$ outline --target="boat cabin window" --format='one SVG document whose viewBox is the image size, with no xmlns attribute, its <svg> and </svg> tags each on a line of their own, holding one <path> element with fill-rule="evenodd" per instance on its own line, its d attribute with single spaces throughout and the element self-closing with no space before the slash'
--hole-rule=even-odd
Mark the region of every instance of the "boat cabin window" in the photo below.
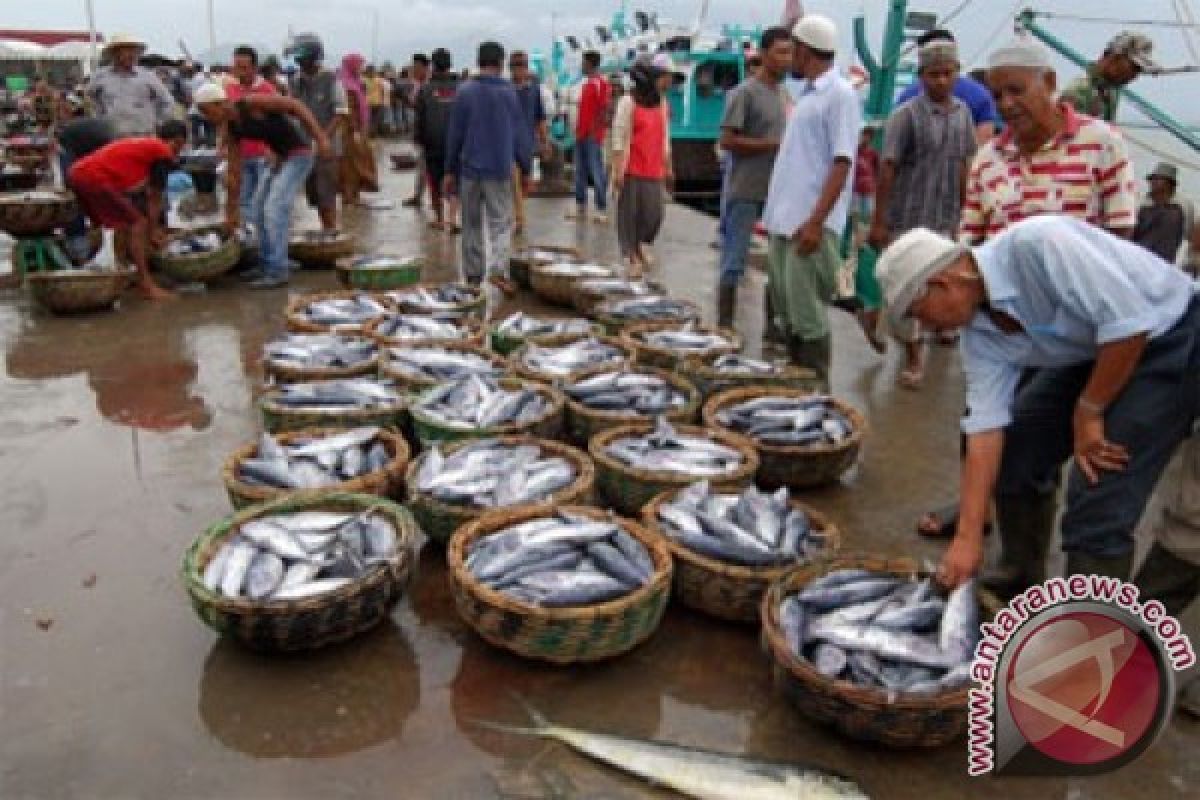
<svg viewBox="0 0 1200 800">
<path fill-rule="evenodd" d="M 709 97 L 719 92 L 723 93 L 737 86 L 741 80 L 740 71 L 736 63 L 718 62 L 707 62 L 697 66 L 694 73 L 694 80 L 698 96 Z"/>
</svg>

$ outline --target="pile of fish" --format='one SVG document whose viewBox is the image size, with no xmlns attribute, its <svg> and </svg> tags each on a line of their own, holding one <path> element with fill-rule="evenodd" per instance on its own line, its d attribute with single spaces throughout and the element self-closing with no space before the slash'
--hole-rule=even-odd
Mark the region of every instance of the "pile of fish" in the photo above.
<svg viewBox="0 0 1200 800">
<path fill-rule="evenodd" d="M 721 355 L 711 361 L 711 365 L 718 373 L 749 375 L 776 375 L 781 372 L 780 367 L 769 362 L 750 358 L 740 354 L 730 353 Z"/>
<path fill-rule="evenodd" d="M 361 326 L 387 313 L 387 307 L 369 294 L 358 293 L 348 297 L 335 297 L 318 299 L 299 307 L 298 314 L 310 323 L 327 326 Z"/>
<path fill-rule="evenodd" d="M 220 248 L 224 243 L 220 234 L 214 230 L 206 233 L 199 233 L 187 234 L 173 238 L 166 244 L 164 251 L 166 255 L 177 257 L 211 252 Z"/>
<path fill-rule="evenodd" d="M 615 439 L 606 446 L 608 454 L 631 467 L 646 470 L 671 472 L 699 478 L 724 476 L 736 471 L 744 462 L 744 457 L 735 449 L 707 437 L 681 434 L 664 418 L 660 416 L 653 431 Z"/>
<path fill-rule="evenodd" d="M 297 235 L 297 238 L 307 243 L 330 243 L 342 240 L 346 236 L 342 232 L 335 230 L 329 230 L 319 229 L 317 230 L 307 230 Z"/>
<path fill-rule="evenodd" d="M 254 247 L 258 245 L 258 235 L 257 230 L 251 223 L 242 223 L 238 228 L 235 235 L 239 243 L 244 247 Z"/>
<path fill-rule="evenodd" d="M 357 270 L 379 270 L 394 269 L 411 265 L 419 261 L 418 257 L 408 257 L 400 258 L 383 255 L 358 257 L 349 264 L 350 268 Z"/>
<path fill-rule="evenodd" d="M 268 433 L 262 433 L 254 456 L 244 460 L 237 466 L 236 474 L 239 480 L 257 486 L 295 490 L 321 488 L 352 480 L 385 468 L 391 459 L 385 446 L 379 438 L 379 428 L 364 427 L 317 438 L 298 438 L 285 445 Z"/>
<path fill-rule="evenodd" d="M 471 287 L 452 284 L 443 284 L 432 287 L 421 286 L 389 293 L 389 298 L 395 301 L 402 309 L 428 313 L 457 310 L 478 300 L 480 296 L 478 290 Z"/>
<path fill-rule="evenodd" d="M 623 363 L 627 360 L 626 354 L 622 349 L 593 337 L 586 337 L 561 345 L 544 346 L 533 343 L 526 345 L 521 353 L 520 360 L 523 365 L 539 374 L 554 377 L 565 377 L 586 368 Z"/>
<path fill-rule="evenodd" d="M 583 279 L 596 278 L 610 278 L 615 276 L 617 272 L 614 267 L 597 264 L 559 261 L 555 263 L 539 267 L 537 271 L 543 275 L 554 276 L 563 276 Z"/>
<path fill-rule="evenodd" d="M 397 407 L 405 400 L 392 383 L 368 378 L 360 378 L 298 383 L 281 385 L 267 397 L 276 404 L 292 409 L 302 409 L 308 411 L 330 411 Z"/>
<path fill-rule="evenodd" d="M 557 251 L 544 249 L 537 247 L 528 247 L 517 250 L 512 257 L 516 259 L 524 260 L 529 262 L 546 263 L 553 263 L 558 262 L 569 263 L 573 257 L 565 253 Z"/>
<path fill-rule="evenodd" d="M 827 542 L 823 533 L 813 527 L 807 514 L 802 509 L 791 507 L 787 488 L 768 495 L 751 486 L 738 494 L 713 493 L 707 481 L 694 484 L 676 494 L 669 503 L 661 504 L 657 512 L 664 531 L 683 546 L 701 555 L 721 561 L 748 567 L 773 567 L 813 557 L 825 550 Z"/>
<path fill-rule="evenodd" d="M 372 509 L 362 513 L 311 511 L 262 517 L 243 523 L 236 534 L 221 546 L 204 570 L 202 580 L 205 587 L 226 597 L 265 601 L 293 600 L 310 597 L 338 589 L 364 577 L 374 566 L 395 559 L 397 552 L 397 532 L 387 518 Z"/>
<path fill-rule="evenodd" d="M 525 338 L 533 336 L 546 336 L 566 334 L 586 334 L 591 332 L 591 324 L 588 320 L 580 318 L 566 318 L 562 319 L 540 318 L 518 311 L 496 324 L 496 331 L 512 337 Z"/>
<path fill-rule="evenodd" d="M 942 599 L 929 580 L 911 581 L 890 575 L 859 569 L 843 569 L 824 575 L 786 598 L 778 609 L 781 628 L 791 650 L 814 665 L 822 675 L 899 694 L 934 694 L 967 686 L 979 632 L 979 611 L 974 580 L 966 582 Z"/>
<path fill-rule="evenodd" d="M 328 368 L 347 368 L 362 364 L 376 357 L 378 348 L 372 340 L 361 337 L 346 337 L 328 334 L 292 334 L 268 343 L 264 348 L 264 359 L 272 365 L 301 369 Z"/>
<path fill-rule="evenodd" d="M 578 477 L 570 461 L 557 456 L 547 455 L 536 444 L 506 445 L 492 439 L 484 439 L 465 445 L 445 457 L 436 445 L 424 455 L 416 473 L 415 489 L 444 503 L 482 507 L 507 507 L 540 502 L 572 483 Z"/>
<path fill-rule="evenodd" d="M 439 383 L 456 380 L 472 375 L 499 377 L 504 370 L 485 356 L 467 351 L 459 351 L 431 345 L 406 347 L 393 347 L 388 350 L 388 363 L 391 369 L 401 372 L 415 379 Z"/>
<path fill-rule="evenodd" d="M 690 321 L 698 317 L 694 307 L 665 295 L 657 294 L 631 297 L 609 301 L 602 304 L 597 309 L 598 313 L 620 320 L 631 321 Z"/>
<path fill-rule="evenodd" d="M 716 418 L 719 423 L 765 444 L 788 446 L 806 446 L 823 444 L 836 445 L 850 437 L 854 430 L 853 424 L 833 403 L 831 397 L 815 395 L 804 397 L 763 396 L 727 407 L 717 413 Z"/>
<path fill-rule="evenodd" d="M 57 204 L 69 200 L 69 196 L 63 193 L 40 190 L 22 192 L 18 195 L 14 193 L 6 193 L 0 201 L 6 205 Z M 3 170 L 4 174 L 18 174 L 24 172 L 21 168 L 8 163 Z"/>
<path fill-rule="evenodd" d="M 631 370 L 617 370 L 589 376 L 562 387 L 566 394 L 586 407 L 603 411 L 618 411 L 631 412 L 643 416 L 658 416 L 685 406 L 688 400 L 687 394 L 656 374 Z"/>
<path fill-rule="evenodd" d="M 661 329 L 635 332 L 634 337 L 647 345 L 688 355 L 701 355 L 722 349 L 734 348 L 737 344 L 722 334 L 698 330 L 690 323 L 683 327 L 676 329 Z"/>
<path fill-rule="evenodd" d="M 389 339 L 418 341 L 435 339 L 443 340 L 466 339 L 471 332 L 463 323 L 463 318 L 455 314 L 437 314 L 427 315 L 418 313 L 398 314 L 393 313 L 384 317 L 374 329 L 375 333 Z"/>
<path fill-rule="evenodd" d="M 414 407 L 448 427 L 461 430 L 484 430 L 503 425 L 519 425 L 535 421 L 543 417 L 549 408 L 549 400 L 536 390 L 524 387 L 509 389 L 501 387 L 495 379 L 473 375 L 459 380 L 442 384 L 426 393 Z"/>
<path fill-rule="evenodd" d="M 465 566 L 480 582 L 521 602 L 542 607 L 589 606 L 622 597 L 647 584 L 655 573 L 654 562 L 645 547 L 616 523 L 560 511 L 557 515 L 535 519 L 500 530 L 473 543 L 467 554 Z"/>
<path fill-rule="evenodd" d="M 611 298 L 644 296 L 661 294 L 661 289 L 650 285 L 644 281 L 621 278 L 592 278 L 580 281 L 575 285 L 580 292 L 607 296 Z"/>
</svg>

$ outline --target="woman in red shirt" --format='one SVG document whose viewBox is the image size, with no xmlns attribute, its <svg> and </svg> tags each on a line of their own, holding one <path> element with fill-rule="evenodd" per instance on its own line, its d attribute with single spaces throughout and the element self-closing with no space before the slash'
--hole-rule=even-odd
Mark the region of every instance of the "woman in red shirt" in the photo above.
<svg viewBox="0 0 1200 800">
<path fill-rule="evenodd" d="M 622 258 L 630 277 L 639 277 L 650 260 L 646 247 L 656 239 L 663 220 L 665 194 L 668 182 L 673 181 L 670 146 L 669 107 L 663 95 L 672 80 L 668 57 L 663 56 L 651 64 L 636 64 L 630 73 L 634 85 L 631 92 L 621 98 L 616 110 L 612 135 L 612 185 L 617 197 L 617 231 Z"/>
</svg>

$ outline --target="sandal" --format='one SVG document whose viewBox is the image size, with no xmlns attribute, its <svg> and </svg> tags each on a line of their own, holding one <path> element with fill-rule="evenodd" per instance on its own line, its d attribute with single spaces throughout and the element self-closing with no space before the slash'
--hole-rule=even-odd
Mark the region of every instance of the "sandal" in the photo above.
<svg viewBox="0 0 1200 800">
<path fill-rule="evenodd" d="M 508 278 L 499 274 L 494 274 L 488 277 L 489 282 L 503 293 L 508 296 L 514 295 L 516 291 L 516 285 Z"/>
<path fill-rule="evenodd" d="M 923 381 L 923 372 L 918 369 L 905 369 L 900 372 L 898 379 L 898 384 L 902 387 L 914 391 L 920 389 Z"/>
<path fill-rule="evenodd" d="M 935 338 L 936 343 L 940 346 L 947 347 L 953 347 L 957 345 L 959 341 L 959 335 L 957 331 L 950 331 L 948 332 L 940 332 Z"/>
</svg>

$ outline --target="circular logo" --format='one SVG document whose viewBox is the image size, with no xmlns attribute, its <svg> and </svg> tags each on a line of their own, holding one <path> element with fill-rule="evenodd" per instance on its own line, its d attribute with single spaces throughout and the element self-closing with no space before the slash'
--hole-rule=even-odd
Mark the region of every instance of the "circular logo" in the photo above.
<svg viewBox="0 0 1200 800">
<path fill-rule="evenodd" d="M 1033 625 L 1008 663 L 1004 683 L 1012 719 L 1024 740 L 1045 757 L 1064 764 L 1094 769 L 1119 766 L 1140 754 L 1154 739 L 1167 720 L 1169 681 L 1160 651 L 1146 634 L 1119 615 L 1100 610 L 1065 610 Z"/>
</svg>

